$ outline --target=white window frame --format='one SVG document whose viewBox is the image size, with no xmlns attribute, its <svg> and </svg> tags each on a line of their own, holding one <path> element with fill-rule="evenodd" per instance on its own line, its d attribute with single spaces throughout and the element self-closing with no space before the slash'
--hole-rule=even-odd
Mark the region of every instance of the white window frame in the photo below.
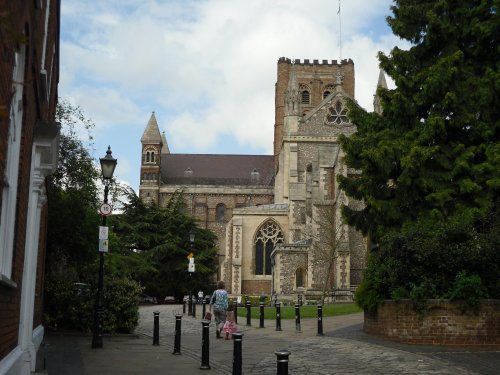
<svg viewBox="0 0 500 375">
<path fill-rule="evenodd" d="M 5 171 L 3 178 L 4 182 L 2 190 L 2 200 L 0 218 L 0 260 L 0 278 L 10 280 L 12 272 L 12 264 L 14 245 L 17 195 L 19 172 L 19 166 L 21 146 L 21 139 L 23 116 L 23 95 L 24 77 L 26 53 L 26 45 L 20 44 L 19 51 L 15 51 L 14 58 L 13 81 L 12 88 L 13 94 L 10 111 Z"/>
</svg>

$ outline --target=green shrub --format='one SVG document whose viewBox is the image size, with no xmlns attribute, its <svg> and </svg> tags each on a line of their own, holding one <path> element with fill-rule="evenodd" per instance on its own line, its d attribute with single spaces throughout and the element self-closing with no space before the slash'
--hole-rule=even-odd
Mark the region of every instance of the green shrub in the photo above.
<svg viewBox="0 0 500 375">
<path fill-rule="evenodd" d="M 449 293 L 449 299 L 454 300 L 458 299 L 466 301 L 469 307 L 477 307 L 481 299 L 485 298 L 487 296 L 486 289 L 482 284 L 481 279 L 477 274 L 469 275 L 465 272 L 460 272 L 456 277 L 452 288 Z"/>
<path fill-rule="evenodd" d="M 47 280 L 45 284 L 45 299 L 44 324 L 50 329 L 74 329 L 84 332 L 92 332 L 95 306 L 97 294 L 97 286 L 92 284 L 77 284 L 70 280 L 61 278 Z M 139 296 L 141 292 L 141 286 L 133 280 L 111 276 L 105 276 L 104 283 L 104 320 L 103 325 L 105 332 L 132 332 L 138 322 L 138 314 Z"/>
<path fill-rule="evenodd" d="M 377 304 L 386 299 L 397 299 L 410 298 L 418 311 L 425 311 L 425 299 L 444 298 L 465 300 L 471 306 L 477 305 L 482 298 L 500 298 L 500 284 L 498 276 L 500 272 L 500 227 L 498 215 L 475 217 L 463 215 L 438 223 L 428 220 L 419 220 L 406 225 L 398 232 L 393 232 L 380 239 L 379 248 L 370 254 L 365 277 L 356 293 L 356 300 L 359 306 L 366 310 L 376 310 Z"/>
<path fill-rule="evenodd" d="M 139 313 L 138 314 L 139 302 L 139 298 L 142 288 L 136 281 L 122 277 L 109 276 L 105 278 L 104 299 L 104 327 L 105 331 L 113 333 L 119 332 L 122 333 L 131 333 L 138 323 Z"/>
</svg>

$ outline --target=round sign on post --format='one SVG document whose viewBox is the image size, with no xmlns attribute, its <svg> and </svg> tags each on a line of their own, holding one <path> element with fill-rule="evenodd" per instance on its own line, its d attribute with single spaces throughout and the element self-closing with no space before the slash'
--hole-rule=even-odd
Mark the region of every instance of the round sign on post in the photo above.
<svg viewBox="0 0 500 375">
<path fill-rule="evenodd" d="M 112 207 L 111 205 L 107 203 L 103 203 L 100 207 L 100 211 L 101 215 L 108 215 L 112 213 Z"/>
</svg>

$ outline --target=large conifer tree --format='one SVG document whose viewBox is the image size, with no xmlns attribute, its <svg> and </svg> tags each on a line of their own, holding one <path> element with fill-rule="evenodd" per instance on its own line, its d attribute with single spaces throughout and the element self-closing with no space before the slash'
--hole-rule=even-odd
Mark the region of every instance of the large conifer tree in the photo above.
<svg viewBox="0 0 500 375">
<path fill-rule="evenodd" d="M 392 8 L 393 16 L 386 18 L 394 33 L 412 44 L 408 50 L 394 48 L 389 56 L 379 53 L 380 67 L 395 81 L 396 90 L 379 89 L 383 107 L 383 114 L 368 113 L 352 102 L 349 116 L 358 128 L 357 133 L 350 138 L 341 138 L 348 165 L 362 171 L 361 176 L 340 178 L 339 183 L 349 196 L 363 200 L 366 206 L 360 212 L 344 206 L 344 214 L 348 223 L 377 238 L 406 223 L 425 218 L 432 221 L 441 222 L 458 215 L 496 211 L 500 186 L 500 120 L 500 78 L 499 69 L 500 61 L 498 0 L 430 0 L 426 1 L 396 0 Z"/>
</svg>

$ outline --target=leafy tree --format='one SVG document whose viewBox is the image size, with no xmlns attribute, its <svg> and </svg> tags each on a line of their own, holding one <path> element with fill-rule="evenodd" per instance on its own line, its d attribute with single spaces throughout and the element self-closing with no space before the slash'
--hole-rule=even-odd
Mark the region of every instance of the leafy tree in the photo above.
<svg viewBox="0 0 500 375">
<path fill-rule="evenodd" d="M 49 201 L 45 296 L 45 324 L 51 328 L 63 327 L 89 331 L 92 325 L 92 314 L 96 300 L 98 267 L 97 229 L 101 222 L 97 209 L 101 195 L 97 183 L 100 173 L 89 151 L 93 146 L 90 132 L 94 125 L 91 120 L 85 117 L 81 108 L 63 100 L 58 103 L 56 114 L 56 120 L 62 123 L 62 133 L 60 139 L 58 168 L 50 178 L 47 185 Z M 110 267 L 106 266 L 104 289 L 105 302 L 104 329 L 111 332 L 122 331 L 130 331 L 137 325 L 138 313 L 138 298 L 142 287 L 118 266 L 116 261 Z M 81 141 L 81 135 L 86 133 L 88 137 L 86 142 Z"/>
<path fill-rule="evenodd" d="M 350 118 L 357 126 L 357 133 L 350 138 L 340 137 L 348 166 L 362 171 L 360 176 L 339 177 L 339 185 L 349 196 L 364 201 L 361 211 L 343 206 L 343 214 L 347 222 L 370 236 L 381 247 L 372 254 L 364 282 L 358 294 L 362 305 L 373 308 L 381 299 L 412 296 L 416 299 L 429 297 L 464 296 L 465 291 L 482 290 L 481 295 L 498 296 L 500 286 L 486 265 L 498 271 L 498 259 L 489 247 L 498 248 L 500 171 L 500 112 L 498 91 L 500 86 L 499 51 L 500 20 L 498 13 L 499 0 L 431 1 L 396 0 L 388 21 L 395 34 L 411 43 L 411 48 L 404 50 L 395 47 L 389 56 L 379 53 L 380 67 L 395 81 L 396 89 L 379 88 L 378 93 L 382 101 L 383 113 L 368 113 L 354 103 L 350 103 Z M 486 289 L 465 287 L 464 284 L 477 286 L 479 281 Z"/>
<path fill-rule="evenodd" d="M 123 254 L 122 260 L 128 257 L 139 264 L 147 266 L 132 271 L 139 282 L 144 286 L 147 293 L 153 295 L 162 300 L 165 295 L 175 295 L 179 297 L 189 291 L 194 291 L 208 284 L 216 268 L 217 250 L 215 246 L 215 235 L 210 231 L 196 227 L 195 220 L 184 214 L 183 209 L 184 202 L 180 192 L 171 198 L 166 208 L 161 208 L 154 204 L 146 204 L 129 188 L 124 193 L 128 202 L 124 204 L 123 214 L 111 218 L 110 224 L 118 239 L 111 252 Z M 196 261 L 196 273 L 188 275 L 187 268 L 188 262 L 187 257 L 190 252 L 189 231 L 195 228 L 195 241 L 193 251 Z"/>
<path fill-rule="evenodd" d="M 499 134 L 500 130 L 499 83 L 499 50 L 500 20 L 498 14 L 499 0 L 478 1 L 474 0 L 457 2 L 449 0 L 427 1 L 397 0 L 392 8 L 394 16 L 387 19 L 395 34 L 411 42 L 413 46 L 408 50 L 394 48 L 389 56 L 379 53 L 381 67 L 395 82 L 397 88 L 393 90 L 379 89 L 383 107 L 383 114 L 368 113 L 351 102 L 350 117 L 359 129 L 351 138 L 342 137 L 341 141 L 348 165 L 364 172 L 359 178 L 339 177 L 340 184 L 349 196 L 364 200 L 366 206 L 360 211 L 344 207 L 344 214 L 349 224 L 353 225 L 376 238 L 394 228 L 398 228 L 405 222 L 424 216 L 440 221 L 465 210 L 485 213 L 496 208 L 500 186 L 500 153 Z"/>
<path fill-rule="evenodd" d="M 95 124 L 85 118 L 80 108 L 63 100 L 58 103 L 56 114 L 56 120 L 62 123 L 62 133 L 60 139 L 58 168 L 50 178 L 48 185 L 49 207 L 49 220 L 47 240 L 47 258 L 46 271 L 49 278 L 53 276 L 65 277 L 77 282 L 90 282 L 96 273 L 89 270 L 96 258 L 96 232 L 99 225 L 99 217 L 97 210 L 99 199 L 99 191 L 96 182 L 100 175 L 87 148 L 77 135 L 77 131 L 81 128 L 89 133 Z"/>
</svg>

